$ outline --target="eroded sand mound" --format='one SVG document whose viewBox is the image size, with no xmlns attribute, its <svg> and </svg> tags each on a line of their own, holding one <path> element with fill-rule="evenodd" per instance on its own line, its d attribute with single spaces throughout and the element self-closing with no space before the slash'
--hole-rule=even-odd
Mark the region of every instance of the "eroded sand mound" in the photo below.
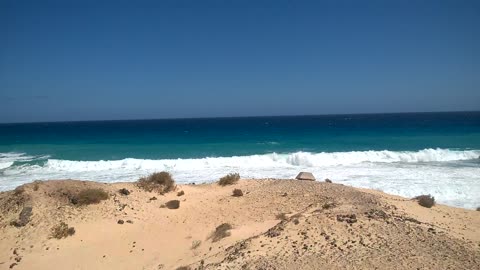
<svg viewBox="0 0 480 270">
<path fill-rule="evenodd" d="M 32 183 L 13 191 L 0 193 L 0 269 L 127 269 L 174 269 L 183 266 L 193 269 L 438 269 L 479 269 L 480 259 L 480 212 L 437 205 L 430 209 L 421 207 L 414 201 L 374 191 L 357 189 L 336 184 L 289 180 L 241 180 L 237 184 L 223 187 L 215 184 L 178 186 L 176 190 L 163 195 L 141 190 L 131 183 L 104 184 L 92 182 L 66 180 Z M 76 204 L 78 194 L 84 189 L 102 189 L 110 195 L 96 204 L 84 205 Z M 74 229 L 74 235 L 65 234 L 61 239 L 53 238 L 52 229 L 63 222 Z M 240 189 L 243 196 L 232 196 L 233 189 Z"/>
</svg>

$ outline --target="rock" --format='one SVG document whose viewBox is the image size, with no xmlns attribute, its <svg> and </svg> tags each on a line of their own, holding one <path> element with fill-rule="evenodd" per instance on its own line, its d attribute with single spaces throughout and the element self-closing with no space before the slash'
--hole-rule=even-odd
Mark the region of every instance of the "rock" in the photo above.
<svg viewBox="0 0 480 270">
<path fill-rule="evenodd" d="M 350 224 L 358 222 L 357 221 L 357 219 L 355 214 L 352 214 L 348 215 L 337 215 L 337 221 L 342 222 L 344 221 Z"/>
<path fill-rule="evenodd" d="M 180 191 L 177 193 L 177 196 L 182 196 L 186 193 L 183 191 L 184 190 Z"/>
<path fill-rule="evenodd" d="M 165 205 L 168 209 L 178 209 L 180 206 L 180 201 L 178 200 L 170 200 L 172 201 L 168 201 Z"/>
<path fill-rule="evenodd" d="M 157 198 L 156 197 L 152 197 L 148 200 L 152 201 L 153 200 L 157 200 Z"/>
<path fill-rule="evenodd" d="M 305 180 L 314 181 L 316 180 L 312 173 L 308 172 L 300 172 L 296 177 L 297 180 Z"/>
<path fill-rule="evenodd" d="M 327 183 L 332 183 L 332 181 L 330 179 L 326 178 L 325 181 Z"/>
<path fill-rule="evenodd" d="M 129 195 L 130 193 L 130 191 L 125 188 L 123 188 L 119 190 L 119 193 L 123 195 Z"/>
<path fill-rule="evenodd" d="M 124 221 L 120 219 L 121 220 L 118 220 L 117 224 L 124 224 Z"/>
<path fill-rule="evenodd" d="M 125 221 L 130 224 L 133 224 L 133 222 L 134 221 L 130 220 Z"/>
</svg>

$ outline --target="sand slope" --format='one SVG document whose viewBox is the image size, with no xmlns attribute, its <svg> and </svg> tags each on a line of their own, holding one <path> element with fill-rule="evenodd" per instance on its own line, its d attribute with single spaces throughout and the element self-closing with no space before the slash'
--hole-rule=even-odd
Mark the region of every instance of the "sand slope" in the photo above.
<svg viewBox="0 0 480 270">
<path fill-rule="evenodd" d="M 178 186 L 177 191 L 162 195 L 141 190 L 131 183 L 106 184 L 68 180 L 25 185 L 22 191 L 0 192 L 0 269 L 112 269 L 175 269 L 181 265 L 195 269 L 480 269 L 480 212 L 438 205 L 430 209 L 419 206 L 415 201 L 374 191 L 357 189 L 336 184 L 291 180 L 242 180 L 233 186 L 221 187 L 215 184 Z M 71 204 L 65 194 L 88 187 L 99 187 L 111 193 L 109 199 L 98 204 L 79 207 Z M 75 228 L 75 235 L 59 240 L 50 238 L 51 228 L 62 221 Z M 10 226 L 11 220 L 17 220 L 24 206 L 31 206 L 33 214 L 25 227 Z M 233 226 L 229 236 L 213 243 L 211 236 L 217 226 L 227 222 Z M 161 204 L 174 199 L 180 200 L 180 209 L 161 208 Z M 233 188 L 240 188 L 245 194 L 241 197 L 231 197 Z M 127 188 L 132 193 L 126 196 L 118 193 L 119 188 Z M 186 192 L 183 196 L 176 196 L 179 190 Z M 126 223 L 116 224 L 121 219 Z"/>
</svg>

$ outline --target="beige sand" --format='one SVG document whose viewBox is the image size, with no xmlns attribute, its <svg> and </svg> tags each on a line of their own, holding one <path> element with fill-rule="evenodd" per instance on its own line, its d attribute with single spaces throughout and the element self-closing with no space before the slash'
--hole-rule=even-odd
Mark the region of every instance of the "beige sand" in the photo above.
<svg viewBox="0 0 480 270">
<path fill-rule="evenodd" d="M 215 184 L 178 186 L 176 191 L 163 195 L 141 191 L 131 183 L 106 184 L 65 180 L 25 185 L 22 192 L 4 192 L 0 194 L 0 269 L 132 269 L 174 269 L 185 265 L 193 269 L 480 269 L 480 212 L 438 205 L 430 209 L 421 207 L 414 201 L 376 191 L 358 189 L 337 184 L 294 180 L 243 180 L 232 186 L 221 187 Z M 69 191 L 82 189 L 87 187 L 100 187 L 110 192 L 110 198 L 98 204 L 78 207 L 71 204 L 65 196 Z M 75 235 L 59 240 L 50 238 L 50 229 L 62 220 L 76 229 Z M 18 228 L 9 224 L 16 219 L 24 206 L 32 206 L 33 214 L 28 225 Z M 222 223 L 232 224 L 231 235 L 213 243 L 210 234 Z M 175 210 L 161 207 L 166 201 L 180 199 L 180 208 Z M 242 189 L 244 197 L 231 197 L 233 188 Z M 118 194 L 119 188 L 127 188 L 132 193 L 127 196 Z M 119 219 L 133 223 L 116 224 Z M 183 196 L 176 197 L 179 190 L 186 192 Z M 155 196 L 158 200 L 149 200 Z"/>
</svg>

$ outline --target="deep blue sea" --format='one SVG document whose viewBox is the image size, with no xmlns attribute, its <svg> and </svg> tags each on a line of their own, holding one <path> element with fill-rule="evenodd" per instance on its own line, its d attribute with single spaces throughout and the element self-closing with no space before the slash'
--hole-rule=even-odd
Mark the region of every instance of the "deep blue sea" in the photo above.
<svg viewBox="0 0 480 270">
<path fill-rule="evenodd" d="M 268 178 L 293 178 L 300 171 L 312 171 L 319 181 L 328 178 L 335 182 L 353 186 L 377 189 L 394 194 L 410 197 L 422 194 L 433 194 L 439 202 L 459 207 L 474 208 L 480 206 L 480 112 L 460 112 L 456 113 L 424 113 L 345 115 L 190 119 L 116 121 L 0 124 L 0 190 L 12 189 L 20 184 L 36 180 L 69 178 L 108 182 L 123 181 L 133 181 L 151 172 L 168 170 L 179 183 L 214 181 L 229 172 L 239 172 L 243 177 Z"/>
</svg>

